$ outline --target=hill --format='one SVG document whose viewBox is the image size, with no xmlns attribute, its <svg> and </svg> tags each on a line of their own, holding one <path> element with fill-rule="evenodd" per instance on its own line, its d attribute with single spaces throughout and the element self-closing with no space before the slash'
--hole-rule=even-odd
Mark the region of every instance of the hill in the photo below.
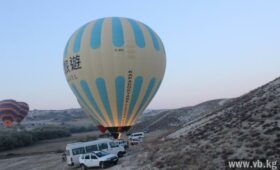
<svg viewBox="0 0 280 170">
<path fill-rule="evenodd" d="M 173 130 L 178 129 L 184 126 L 184 124 L 200 118 L 214 111 L 219 109 L 231 100 L 232 99 L 216 99 L 218 100 L 213 100 L 205 102 L 202 103 L 195 106 L 181 108 L 177 109 L 165 110 L 151 110 L 145 113 L 141 116 L 140 115 L 139 120 L 137 123 L 133 128 L 131 131 L 141 131 L 145 130 L 154 131 L 160 129 L 166 130 L 175 129 Z"/>
<path fill-rule="evenodd" d="M 235 159 L 258 160 L 263 160 L 278 161 L 279 165 L 280 156 L 280 77 L 273 81 L 250 92 L 237 98 L 226 100 L 219 100 L 203 103 L 193 108 L 185 108 L 174 110 L 170 110 L 163 113 L 158 117 L 153 119 L 160 120 L 150 126 L 154 129 L 160 129 L 166 125 L 169 126 L 175 122 L 178 126 L 172 130 L 168 135 L 164 135 L 161 139 L 153 141 L 154 143 L 145 145 L 140 154 L 134 159 L 140 162 L 135 164 L 144 169 L 154 168 L 165 169 L 225 169 L 226 161 Z M 200 107 L 205 109 L 199 109 Z M 193 110 L 199 110 L 196 112 Z"/>
</svg>

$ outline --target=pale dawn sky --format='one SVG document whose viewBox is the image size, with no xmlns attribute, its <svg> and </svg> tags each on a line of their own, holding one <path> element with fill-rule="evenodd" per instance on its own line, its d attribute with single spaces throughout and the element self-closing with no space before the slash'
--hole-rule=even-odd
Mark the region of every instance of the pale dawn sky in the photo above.
<svg viewBox="0 0 280 170">
<path fill-rule="evenodd" d="M 196 0 L 190 1 L 186 0 L 164 1 L 154 0 L 131 1 L 127 0 L 120 1 L 64 0 L 47 0 L 43 1 L 33 0 L 7 0 L 0 3 L 1 38 L 0 45 L 0 57 L 1 61 L 0 74 L 1 79 L 0 100 L 9 99 L 14 99 L 27 102 L 32 109 L 66 109 L 79 107 L 77 100 L 71 91 L 66 81 L 63 70 L 63 51 L 68 39 L 74 31 L 87 22 L 104 17 L 115 16 L 132 18 L 140 21 L 150 26 L 161 38 L 165 47 L 167 58 L 167 66 L 164 79 L 158 93 L 148 107 L 150 109 L 176 108 L 194 105 L 212 99 L 237 97 L 280 76 L 280 1 L 274 0 L 265 1 L 261 0 L 236 0 L 232 1 L 218 0 L 208 1 Z"/>
</svg>

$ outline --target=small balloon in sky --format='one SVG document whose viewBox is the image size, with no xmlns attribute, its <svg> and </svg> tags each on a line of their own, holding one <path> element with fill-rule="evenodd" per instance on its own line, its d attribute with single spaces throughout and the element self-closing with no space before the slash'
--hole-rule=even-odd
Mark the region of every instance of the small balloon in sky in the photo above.
<svg viewBox="0 0 280 170">
<path fill-rule="evenodd" d="M 164 75 L 166 64 L 166 57 L 163 44 L 159 36 L 148 26 L 140 22 L 133 19 L 118 17 L 109 17 L 95 20 L 87 23 L 74 32 L 68 41 L 65 48 L 63 62 L 65 75 L 69 85 L 81 106 L 92 118 L 101 130 L 107 129 L 115 138 L 119 137 L 120 133 L 129 130 L 131 126 L 135 124 L 138 115 L 144 111 L 155 95 L 160 86 Z"/>
<path fill-rule="evenodd" d="M 5 127 L 9 127 L 13 125 L 15 121 L 16 122 L 19 123 L 27 116 L 29 109 L 29 107 L 27 103 L 23 102 L 18 102 L 14 100 L 9 100 L 11 99 L 7 100 L 0 101 L 0 119 L 1 119 L 3 124 Z"/>
</svg>

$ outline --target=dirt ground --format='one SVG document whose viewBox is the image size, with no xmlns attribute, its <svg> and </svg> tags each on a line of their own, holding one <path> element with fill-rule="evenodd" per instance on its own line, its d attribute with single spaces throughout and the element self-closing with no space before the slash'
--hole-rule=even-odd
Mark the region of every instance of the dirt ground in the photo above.
<svg viewBox="0 0 280 170">
<path fill-rule="evenodd" d="M 98 132 L 92 132 L 88 133 L 84 133 L 72 135 L 71 137 L 57 139 L 51 140 L 46 140 L 32 146 L 17 149 L 3 152 L 0 152 L 0 170 L 74 170 L 79 168 L 74 168 L 67 166 L 65 162 L 62 162 L 61 153 L 57 153 L 65 149 L 66 143 L 71 143 L 76 141 L 90 136 L 94 136 L 98 134 Z M 134 157 L 141 152 L 141 145 L 135 146 L 131 146 L 124 157 L 119 159 L 118 165 L 112 167 L 108 167 L 107 170 L 114 170 L 123 169 L 121 170 L 135 169 L 134 163 L 135 163 Z M 167 132 L 163 131 L 157 131 L 146 134 L 144 144 L 154 142 L 158 140 L 158 137 Z M 98 169 L 97 167 L 92 169 Z"/>
</svg>

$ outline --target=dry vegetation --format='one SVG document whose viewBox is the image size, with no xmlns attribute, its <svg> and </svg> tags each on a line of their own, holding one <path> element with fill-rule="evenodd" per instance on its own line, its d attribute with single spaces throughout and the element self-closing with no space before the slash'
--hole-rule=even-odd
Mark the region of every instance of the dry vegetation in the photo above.
<svg viewBox="0 0 280 170">
<path fill-rule="evenodd" d="M 153 169 L 180 170 L 214 170 L 225 169 L 225 161 L 231 159 L 267 159 L 271 161 L 278 161 L 278 167 L 280 159 L 280 78 L 271 82 L 238 98 L 232 99 L 225 102 L 222 100 L 212 101 L 212 103 L 205 103 L 196 107 L 179 109 L 171 111 L 166 111 L 147 119 L 152 121 L 144 121 L 137 126 L 134 130 L 140 130 L 148 126 L 152 132 L 147 134 L 144 143 L 138 146 L 131 147 L 125 157 L 121 158 L 118 165 L 107 169 L 116 169 L 125 170 L 138 169 L 147 170 Z M 28 153 L 41 150 L 46 151 L 44 154 L 40 154 L 22 157 L 16 157 L 9 159 L 0 160 L 0 167 L 4 167 L 8 170 L 20 169 L 23 170 L 30 170 L 31 165 L 37 170 L 49 169 L 58 170 L 69 168 L 60 162 L 60 155 L 54 152 L 58 149 L 64 149 L 66 143 L 74 141 L 73 137 L 56 140 L 52 140 L 41 143 L 39 149 L 34 146 L 28 148 L 24 151 L 13 151 L 13 153 Z M 54 148 L 52 153 L 48 153 L 45 148 Z M 170 114 L 177 111 L 177 114 Z M 38 158 L 38 162 L 33 161 Z M 144 122 L 147 125 L 143 126 Z"/>
</svg>

